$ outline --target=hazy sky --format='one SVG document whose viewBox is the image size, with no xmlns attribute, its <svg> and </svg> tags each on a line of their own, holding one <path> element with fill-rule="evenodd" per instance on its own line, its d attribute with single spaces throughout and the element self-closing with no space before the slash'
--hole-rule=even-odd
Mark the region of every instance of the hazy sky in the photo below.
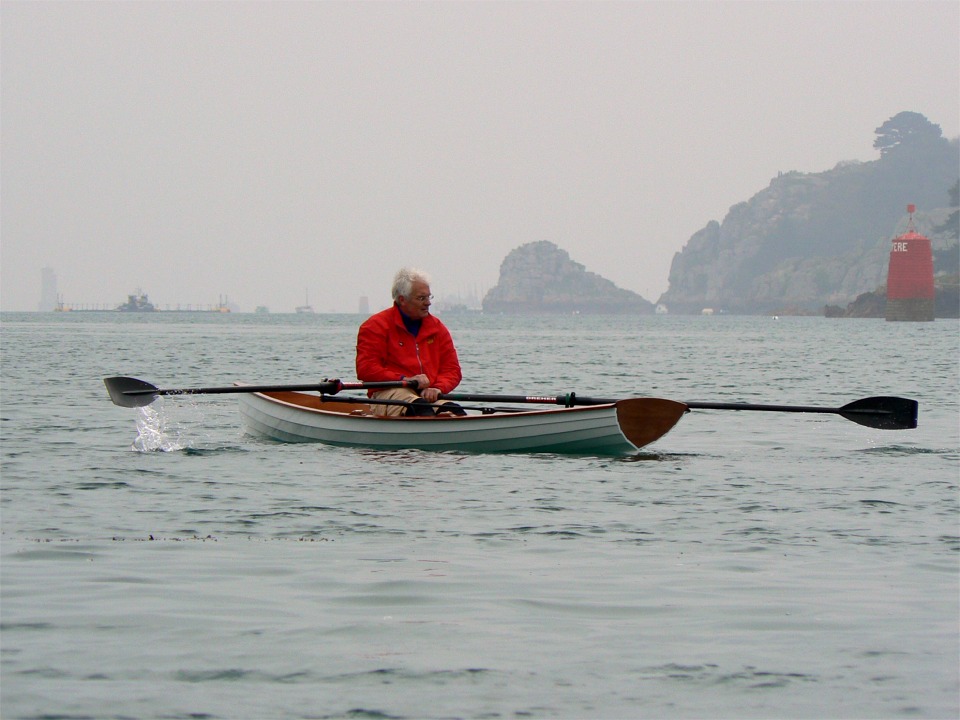
<svg viewBox="0 0 960 720">
<path fill-rule="evenodd" d="M 960 2 L 944 2 L 36 2 L 0 2 L 0 131 L 0 309 L 35 310 L 40 298 L 40 269 L 53 266 L 66 303 L 118 303 L 139 287 L 158 305 L 211 304 L 224 295 L 248 312 L 260 304 L 285 313 L 308 298 L 318 312 L 356 312 L 360 295 L 369 295 L 371 311 L 388 304 L 391 275 L 405 263 L 432 273 L 435 295 L 482 293 L 495 284 L 506 253 L 527 242 L 550 239 L 588 269 L 654 301 L 666 289 L 670 263 L 692 234 L 768 185 L 778 171 L 820 172 L 843 160 L 874 160 L 874 128 L 904 109 L 922 113 L 952 138 L 960 134 Z"/>
</svg>

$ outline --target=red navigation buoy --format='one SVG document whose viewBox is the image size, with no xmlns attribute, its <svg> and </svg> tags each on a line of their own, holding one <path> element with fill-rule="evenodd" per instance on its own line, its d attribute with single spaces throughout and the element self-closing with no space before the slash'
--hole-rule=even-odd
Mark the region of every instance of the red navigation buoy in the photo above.
<svg viewBox="0 0 960 720">
<path fill-rule="evenodd" d="M 893 239 L 889 261 L 887 287 L 886 321 L 934 321 L 934 280 L 932 250 L 930 239 L 916 232 L 913 223 L 913 215 L 916 205 L 910 204 L 907 208 L 910 217 L 906 233 Z"/>
</svg>

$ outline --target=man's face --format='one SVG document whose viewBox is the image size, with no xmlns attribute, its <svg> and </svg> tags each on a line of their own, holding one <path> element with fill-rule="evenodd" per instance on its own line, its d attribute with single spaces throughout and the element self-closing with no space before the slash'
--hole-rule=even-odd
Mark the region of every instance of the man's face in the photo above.
<svg viewBox="0 0 960 720">
<path fill-rule="evenodd" d="M 432 298 L 429 285 L 422 282 L 413 282 L 410 297 L 399 295 L 397 301 L 397 305 L 405 314 L 414 319 L 422 319 L 428 316 Z"/>
</svg>

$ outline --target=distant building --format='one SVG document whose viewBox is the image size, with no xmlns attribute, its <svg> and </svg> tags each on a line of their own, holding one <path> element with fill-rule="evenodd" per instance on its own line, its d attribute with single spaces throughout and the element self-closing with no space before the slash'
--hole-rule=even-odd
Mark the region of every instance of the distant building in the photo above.
<svg viewBox="0 0 960 720">
<path fill-rule="evenodd" d="M 57 308 L 58 302 L 58 294 L 57 277 L 53 269 L 49 267 L 44 267 L 41 271 L 41 298 L 37 308 L 41 312 L 48 312 L 53 311 Z"/>
</svg>

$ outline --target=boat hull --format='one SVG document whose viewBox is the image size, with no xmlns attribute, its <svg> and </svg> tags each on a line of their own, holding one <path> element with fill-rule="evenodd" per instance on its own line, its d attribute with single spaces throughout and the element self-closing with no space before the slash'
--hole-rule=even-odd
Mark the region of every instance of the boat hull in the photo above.
<svg viewBox="0 0 960 720">
<path fill-rule="evenodd" d="M 322 401 L 320 396 L 297 392 L 272 392 L 239 395 L 239 405 L 245 428 L 252 434 L 284 442 L 319 442 L 337 446 L 401 449 L 411 448 L 435 451 L 486 452 L 541 452 L 626 455 L 660 437 L 673 427 L 687 409 L 683 404 L 667 400 L 639 398 L 604 405 L 502 412 L 443 418 L 414 418 L 373 416 L 369 405 L 357 402 Z"/>
</svg>

